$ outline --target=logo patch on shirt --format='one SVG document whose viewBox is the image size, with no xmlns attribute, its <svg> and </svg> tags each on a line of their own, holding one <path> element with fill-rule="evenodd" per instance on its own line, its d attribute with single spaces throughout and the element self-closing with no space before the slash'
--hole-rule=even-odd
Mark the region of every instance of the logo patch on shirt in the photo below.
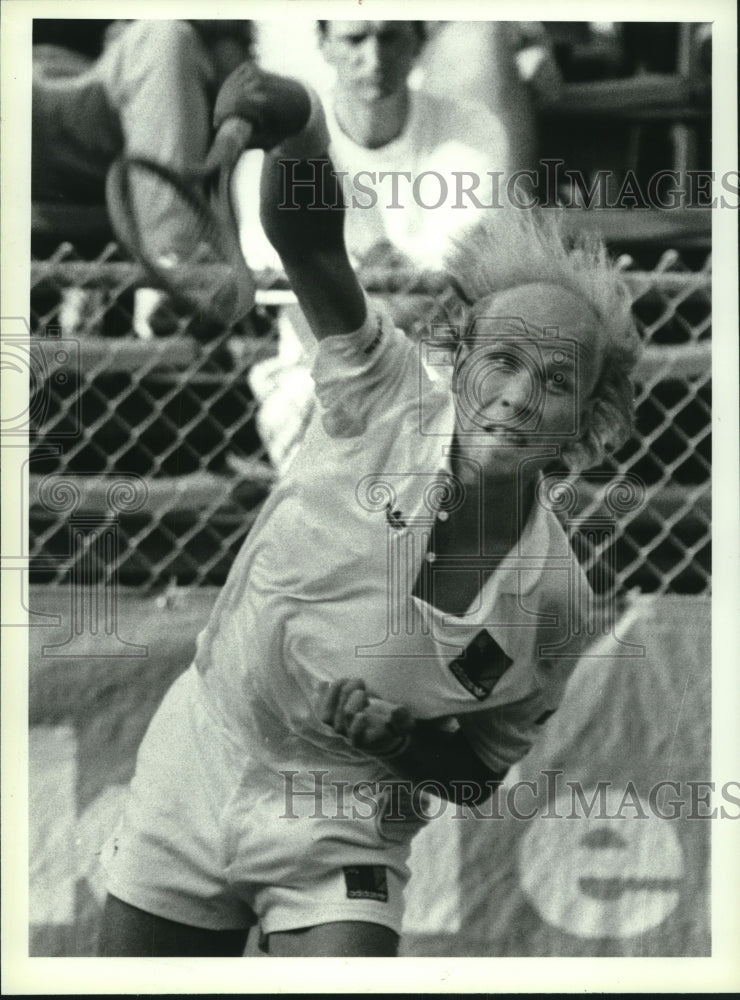
<svg viewBox="0 0 740 1000">
<path fill-rule="evenodd" d="M 369 899 L 384 902 L 388 902 L 388 893 L 386 871 L 385 866 L 347 866 L 343 867 L 348 899 Z"/>
<path fill-rule="evenodd" d="M 453 674 L 464 687 L 479 700 L 486 699 L 513 661 L 500 647 L 487 631 L 483 630 L 476 635 L 461 656 L 450 662 L 449 667 Z"/>
</svg>

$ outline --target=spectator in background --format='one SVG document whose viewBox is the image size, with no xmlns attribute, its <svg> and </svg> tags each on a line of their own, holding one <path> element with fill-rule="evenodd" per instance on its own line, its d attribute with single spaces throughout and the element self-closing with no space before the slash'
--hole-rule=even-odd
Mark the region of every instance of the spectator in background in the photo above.
<svg viewBox="0 0 740 1000">
<path fill-rule="evenodd" d="M 350 204 L 367 205 L 367 171 L 378 176 L 377 204 L 348 213 L 346 240 L 351 254 L 363 261 L 376 247 L 390 244 L 405 257 L 433 267 L 439 267 L 453 240 L 471 222 L 472 208 L 467 198 L 468 209 L 453 209 L 461 171 L 480 177 L 483 188 L 488 170 L 510 171 L 509 141 L 500 121 L 482 104 L 455 92 L 452 98 L 429 86 L 412 88 L 408 80 L 423 50 L 427 34 L 426 22 L 319 21 L 320 45 L 325 58 L 336 72 L 336 83 L 326 108 L 332 143 L 332 154 L 338 170 L 348 172 Z M 380 179 L 383 173 L 398 174 L 398 199 L 387 182 Z M 434 208 L 445 188 L 432 173 L 446 180 L 447 196 Z M 414 190 L 412 185 L 427 172 L 431 175 Z"/>
<path fill-rule="evenodd" d="M 446 253 L 474 220 L 474 202 L 467 196 L 458 197 L 461 181 L 467 189 L 479 177 L 481 199 L 490 200 L 489 170 L 509 174 L 520 163 L 512 162 L 508 132 L 485 104 L 470 99 L 470 93 L 446 97 L 437 86 L 411 87 L 410 79 L 423 50 L 427 34 L 426 21 L 318 21 L 319 46 L 336 77 L 332 91 L 324 101 L 331 140 L 331 155 L 337 171 L 346 173 L 345 198 L 349 206 L 345 224 L 345 240 L 350 257 L 358 264 L 410 264 L 441 270 Z M 313 387 L 309 373 L 313 343 L 298 307 L 281 316 L 279 356 L 254 367 L 249 383 L 261 406 L 257 421 L 267 450 L 279 471 L 286 469 L 300 442 L 313 405 Z M 254 269 L 280 266 L 280 262 L 262 234 L 256 205 L 262 154 L 250 151 L 241 160 L 234 173 L 233 200 L 238 215 L 246 262 Z M 440 175 L 446 185 L 446 197 L 437 205 L 443 190 Z"/>
<path fill-rule="evenodd" d="M 34 201 L 104 204 L 106 174 L 113 160 L 123 152 L 154 157 L 181 171 L 202 163 L 210 146 L 212 106 L 221 83 L 232 70 L 251 55 L 251 21 L 139 20 L 112 22 L 105 31 L 102 53 L 94 59 L 71 49 L 47 44 L 33 45 L 32 156 L 32 197 Z M 133 194 L 160 239 L 163 253 L 176 251 L 179 242 L 189 237 L 180 231 L 178 217 L 143 189 Z M 152 335 L 145 314 L 137 317 L 139 335 Z M 150 312 L 158 308 L 161 297 L 149 295 Z M 67 332 L 74 332 L 74 319 L 67 319 Z"/>
<path fill-rule="evenodd" d="M 356 262 L 388 260 L 388 255 L 439 267 L 452 238 L 470 222 L 471 211 L 453 209 L 459 182 L 455 175 L 465 171 L 485 179 L 488 170 L 509 172 L 515 165 L 510 162 L 508 138 L 500 123 L 482 103 L 470 100 L 470 95 L 449 98 L 430 87 L 411 87 L 410 80 L 426 41 L 426 21 L 319 21 L 319 46 L 327 62 L 335 71 L 335 83 L 325 102 L 336 170 L 346 173 L 345 196 L 349 204 L 346 232 L 347 249 Z M 245 255 L 254 267 L 280 266 L 277 256 L 262 235 L 257 213 L 257 193 L 261 153 L 248 152 L 235 171 L 234 198 L 240 217 Z M 433 177 L 423 178 L 414 197 L 413 182 L 429 171 L 444 177 L 449 194 L 437 208 L 424 207 L 439 201 L 440 183 Z M 473 207 L 465 196 L 462 203 Z"/>
</svg>

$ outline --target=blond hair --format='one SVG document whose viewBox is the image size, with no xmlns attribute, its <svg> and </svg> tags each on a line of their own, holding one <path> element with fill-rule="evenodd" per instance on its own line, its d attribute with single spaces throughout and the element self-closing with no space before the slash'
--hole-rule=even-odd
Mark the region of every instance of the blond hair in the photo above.
<svg viewBox="0 0 740 1000">
<path fill-rule="evenodd" d="M 599 464 L 607 454 L 625 443 L 633 427 L 634 391 L 632 373 L 640 354 L 641 342 L 631 314 L 631 300 L 625 284 L 600 239 L 590 233 L 566 238 L 562 209 L 518 209 L 512 206 L 484 212 L 479 222 L 457 242 L 446 262 L 446 269 L 456 283 L 458 292 L 471 311 L 478 300 L 532 282 L 555 285 L 574 293 L 586 302 L 596 314 L 603 338 L 601 369 L 595 386 L 582 414 L 582 432 L 576 440 L 563 447 L 562 458 L 571 469 L 580 470 Z"/>
</svg>

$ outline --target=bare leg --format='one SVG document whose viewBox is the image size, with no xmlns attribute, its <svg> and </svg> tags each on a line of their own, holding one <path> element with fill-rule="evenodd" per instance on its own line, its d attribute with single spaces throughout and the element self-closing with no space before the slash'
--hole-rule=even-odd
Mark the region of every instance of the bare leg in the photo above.
<svg viewBox="0 0 740 1000">
<path fill-rule="evenodd" d="M 397 934 L 389 928 L 378 924 L 362 921 L 339 921 L 269 935 L 269 953 L 271 957 L 396 957 L 399 940 Z"/>
<path fill-rule="evenodd" d="M 186 925 L 153 915 L 108 895 L 104 909 L 98 947 L 98 956 L 106 957 L 237 957 L 243 954 L 249 929 L 216 931 Z"/>
</svg>

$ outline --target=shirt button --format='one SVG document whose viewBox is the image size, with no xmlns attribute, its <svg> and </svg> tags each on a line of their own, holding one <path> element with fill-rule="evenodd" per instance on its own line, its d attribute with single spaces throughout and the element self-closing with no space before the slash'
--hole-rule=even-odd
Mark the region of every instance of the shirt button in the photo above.
<svg viewBox="0 0 740 1000">
<path fill-rule="evenodd" d="M 440 510 L 438 514 L 438 519 L 443 522 L 447 521 L 449 516 L 448 512 L 444 510 Z"/>
</svg>

